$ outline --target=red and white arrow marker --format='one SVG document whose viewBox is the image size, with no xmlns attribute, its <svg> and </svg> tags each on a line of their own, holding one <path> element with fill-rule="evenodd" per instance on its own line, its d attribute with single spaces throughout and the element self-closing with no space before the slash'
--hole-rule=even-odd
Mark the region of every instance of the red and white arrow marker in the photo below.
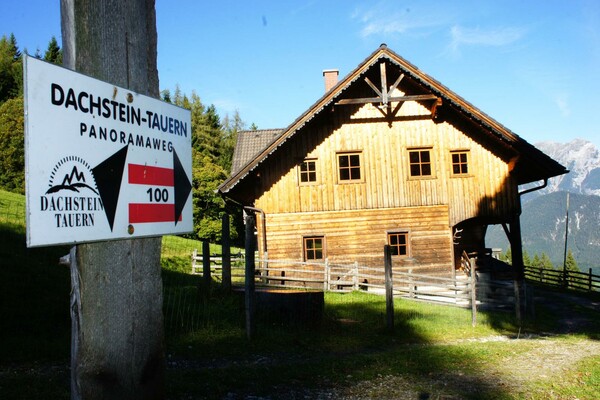
<svg viewBox="0 0 600 400">
<path fill-rule="evenodd" d="M 146 193 L 148 197 L 148 203 L 129 203 L 129 224 L 140 223 L 173 222 L 181 221 L 181 214 L 176 215 L 175 202 L 175 198 L 169 203 L 170 197 L 175 197 L 172 190 L 166 189 L 175 187 L 175 172 L 173 168 L 168 168 L 158 167 L 136 164 L 128 164 L 128 183 L 132 184 L 145 185 L 149 187 Z"/>
</svg>

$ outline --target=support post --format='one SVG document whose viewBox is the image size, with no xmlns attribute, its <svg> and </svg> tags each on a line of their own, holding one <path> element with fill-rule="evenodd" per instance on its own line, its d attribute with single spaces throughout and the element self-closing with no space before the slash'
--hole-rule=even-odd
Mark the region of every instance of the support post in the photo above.
<svg viewBox="0 0 600 400">
<path fill-rule="evenodd" d="M 222 281 L 223 289 L 228 292 L 231 290 L 231 257 L 230 238 L 230 234 L 229 215 L 225 213 L 222 217 Z"/>
<path fill-rule="evenodd" d="M 203 283 L 204 295 L 207 297 L 210 291 L 211 281 L 211 271 L 210 264 L 211 266 L 210 253 L 210 245 L 208 240 L 202 240 L 202 253 L 203 275 Z"/>
<path fill-rule="evenodd" d="M 470 270 L 470 276 L 471 296 L 471 300 L 472 322 L 472 326 L 475 328 L 477 320 L 477 307 L 476 303 L 477 291 L 477 279 L 475 267 L 475 264 L 469 261 L 470 267 L 469 272 Z"/>
<path fill-rule="evenodd" d="M 393 291 L 392 270 L 392 266 L 391 245 L 384 245 L 385 274 L 385 281 L 386 303 L 386 327 L 389 332 L 393 332 L 394 328 L 394 312 Z"/>
<path fill-rule="evenodd" d="M 254 279 L 255 275 L 255 215 L 251 212 L 249 212 L 245 218 L 245 301 L 246 331 L 247 337 L 250 341 L 254 337 L 255 325 L 255 283 Z"/>
<path fill-rule="evenodd" d="M 162 305 L 163 299 L 160 258 L 161 237 L 150 238 L 81 244 L 77 246 L 71 266 L 72 284 L 71 309 L 75 320 L 72 324 L 72 399 L 164 399 L 164 373 L 165 367 Z M 68 68 L 139 93 L 159 98 L 158 76 L 156 60 L 157 50 L 156 18 L 154 0 L 134 0 L 103 2 L 87 0 L 61 0 L 61 28 L 63 48 L 63 65 Z"/>
<path fill-rule="evenodd" d="M 514 285 L 515 301 L 515 316 L 520 326 L 523 322 L 524 306 L 524 300 L 522 295 L 525 289 L 524 280 L 524 269 L 522 245 L 520 218 L 518 214 L 513 217 L 513 219 L 510 224 L 511 248 Z"/>
</svg>

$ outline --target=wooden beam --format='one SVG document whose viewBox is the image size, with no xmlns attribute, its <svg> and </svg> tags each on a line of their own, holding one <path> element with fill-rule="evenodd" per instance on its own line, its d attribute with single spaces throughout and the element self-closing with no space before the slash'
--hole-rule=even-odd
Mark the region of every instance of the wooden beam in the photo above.
<svg viewBox="0 0 600 400">
<path fill-rule="evenodd" d="M 419 101 L 438 100 L 438 96 L 431 94 L 426 94 L 424 95 L 412 95 L 392 97 L 388 97 L 388 102 L 398 102 L 415 101 Z M 335 105 L 363 104 L 372 103 L 378 103 L 382 102 L 382 97 L 372 97 L 370 98 L 344 99 L 342 99 L 335 103 Z"/>
<path fill-rule="evenodd" d="M 388 99 L 387 78 L 385 62 L 382 62 L 380 65 L 381 84 L 382 90 L 382 103 L 385 105 L 389 104 L 388 103 Z"/>
<path fill-rule="evenodd" d="M 383 97 L 381 91 L 370 81 L 368 77 L 365 77 L 365 82 L 375 91 L 378 96 L 382 98 Z"/>
<path fill-rule="evenodd" d="M 397 87 L 401 81 L 404 77 L 404 74 L 401 74 L 392 86 L 390 87 L 389 92 L 392 93 Z"/>
</svg>

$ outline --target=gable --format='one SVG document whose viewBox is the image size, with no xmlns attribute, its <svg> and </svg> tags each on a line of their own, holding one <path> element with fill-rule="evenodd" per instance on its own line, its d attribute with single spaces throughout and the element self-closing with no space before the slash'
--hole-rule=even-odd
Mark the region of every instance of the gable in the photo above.
<svg viewBox="0 0 600 400">
<path fill-rule="evenodd" d="M 286 142 L 307 131 L 302 127 L 316 118 L 327 119 L 327 115 L 349 107 L 357 109 L 369 103 L 380 110 L 380 116 L 357 122 L 385 122 L 389 124 L 406 119 L 423 119 L 437 122 L 449 122 L 463 131 L 510 166 L 512 175 L 519 185 L 556 176 L 568 172 L 565 168 L 434 79 L 427 75 L 383 45 L 344 78 L 259 152 L 247 160 L 245 164 L 241 162 L 232 169 L 232 174 L 219 188 L 220 193 L 227 193 L 239 184 L 243 187 L 251 186 L 252 172 L 281 149 Z M 416 115 L 407 115 L 402 111 L 408 103 L 417 103 L 429 111 Z"/>
</svg>

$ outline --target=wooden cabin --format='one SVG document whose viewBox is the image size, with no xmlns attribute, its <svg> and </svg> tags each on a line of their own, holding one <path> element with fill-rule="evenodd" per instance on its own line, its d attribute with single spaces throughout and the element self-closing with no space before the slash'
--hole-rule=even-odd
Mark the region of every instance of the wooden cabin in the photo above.
<svg viewBox="0 0 600 400">
<path fill-rule="evenodd" d="M 521 243 L 519 217 L 521 210 L 519 186 L 563 174 L 566 169 L 502 125 L 383 45 L 339 82 L 336 71 L 325 71 L 326 93 L 285 129 L 241 132 L 234 156 L 232 175 L 218 188 L 224 198 L 261 211 L 257 215 L 257 232 L 261 257 L 267 249 L 269 260 L 317 261 L 327 259 L 331 262 L 357 261 L 365 265 L 383 265 L 383 248 L 387 243 L 392 249 L 394 268 L 405 268 L 417 272 L 441 275 L 453 273 L 463 251 L 485 253 L 485 231 L 490 224 L 503 224 L 518 258 L 514 246 Z"/>
</svg>

